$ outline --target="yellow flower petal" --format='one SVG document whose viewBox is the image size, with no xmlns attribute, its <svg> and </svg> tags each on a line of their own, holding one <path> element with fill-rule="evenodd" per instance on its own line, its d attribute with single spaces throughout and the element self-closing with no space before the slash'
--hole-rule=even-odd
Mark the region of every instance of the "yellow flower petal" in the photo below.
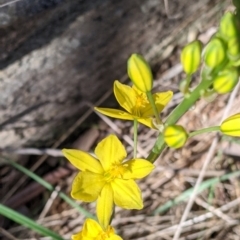
<svg viewBox="0 0 240 240">
<path fill-rule="evenodd" d="M 155 125 L 153 124 L 153 120 L 155 119 L 152 118 L 139 118 L 136 120 L 144 125 L 148 126 L 148 127 L 153 129 L 157 129 Z"/>
<path fill-rule="evenodd" d="M 104 231 L 102 229 L 101 227 L 95 220 L 91 219 L 87 219 L 84 224 L 82 232 L 82 235 L 89 238 L 94 238 L 98 237 L 100 233 Z"/>
<path fill-rule="evenodd" d="M 72 235 L 71 238 L 73 240 L 82 240 L 83 239 L 82 232 L 82 231 L 77 234 Z"/>
<path fill-rule="evenodd" d="M 79 233 L 72 236 L 72 240 L 98 240 L 96 239 L 101 240 L 123 240 L 120 236 L 116 235 L 115 232 L 114 228 L 110 226 L 107 226 L 107 229 L 104 231 L 99 224 L 95 221 L 91 219 L 87 219 L 84 224 L 83 227 L 82 231 L 79 232 Z"/>
<path fill-rule="evenodd" d="M 240 137 L 240 113 L 238 113 L 231 116 L 224 120 L 220 126 L 220 129 L 223 134 L 231 136 Z"/>
<path fill-rule="evenodd" d="M 115 179 L 113 182 L 111 182 L 112 187 L 114 195 L 114 202 L 116 205 L 126 209 L 141 209 L 143 208 L 143 204 L 142 199 L 141 192 L 136 183 L 132 180 Z"/>
<path fill-rule="evenodd" d="M 116 109 L 105 108 L 101 108 L 95 107 L 94 109 L 104 115 L 115 118 L 119 119 L 128 120 L 132 120 L 135 118 L 131 115 L 133 114 L 130 114 L 124 111 Z"/>
<path fill-rule="evenodd" d="M 90 171 L 92 172 L 101 174 L 103 171 L 103 169 L 99 161 L 89 154 L 85 152 L 79 150 L 67 149 L 63 149 L 62 151 L 64 155 L 71 163 L 74 166 L 78 169 L 84 171 Z"/>
<path fill-rule="evenodd" d="M 126 151 L 124 147 L 117 137 L 114 135 L 109 135 L 109 136 L 102 140 L 97 146 L 95 150 L 95 153 L 96 155 L 100 161 L 105 171 L 108 171 L 112 165 L 113 164 L 121 163 L 125 158 L 127 155 Z"/>
<path fill-rule="evenodd" d="M 123 84 L 118 81 L 115 81 L 114 84 L 114 93 L 117 100 L 121 107 L 123 107 L 127 112 L 131 113 L 133 108 L 135 105 L 136 100 L 136 96 L 134 90 L 129 86 Z"/>
<path fill-rule="evenodd" d="M 84 201 L 89 202 L 91 202 L 95 201 L 98 197 L 105 183 L 105 182 L 102 175 L 93 173 L 91 172 L 82 172 L 78 173 L 73 182 L 72 187 L 71 196 L 75 199 Z"/>
<path fill-rule="evenodd" d="M 172 91 L 169 91 L 165 92 L 157 93 L 153 94 L 153 97 L 159 114 L 169 102 L 172 99 L 173 93 Z M 149 117 L 154 115 L 154 113 L 150 104 L 144 108 L 143 116 L 142 117 L 144 118 Z"/>
<path fill-rule="evenodd" d="M 128 58 L 127 69 L 129 77 L 134 84 L 139 90 L 143 92 L 147 92 L 152 90 L 153 80 L 153 78 L 150 66 L 149 65 L 145 59 L 140 55 L 135 53 L 134 55 L 133 53 L 129 59 Z"/>
<path fill-rule="evenodd" d="M 126 162 L 125 162 L 124 166 L 126 166 L 127 170 L 124 174 L 123 177 L 125 179 L 138 179 L 142 178 L 146 176 L 154 169 L 154 165 L 148 161 L 143 159 L 132 159 L 134 160 L 130 160 Z"/>
<path fill-rule="evenodd" d="M 170 101 L 172 99 L 173 93 L 172 91 L 168 91 L 166 92 L 159 93 L 153 94 L 153 95 L 158 111 L 161 112 L 164 108 Z"/>
<path fill-rule="evenodd" d="M 111 217 L 113 212 L 113 192 L 110 184 L 106 184 L 103 188 L 99 196 L 97 203 L 97 211 L 96 209 L 98 219 L 101 226 L 106 230 L 110 222 Z"/>
</svg>

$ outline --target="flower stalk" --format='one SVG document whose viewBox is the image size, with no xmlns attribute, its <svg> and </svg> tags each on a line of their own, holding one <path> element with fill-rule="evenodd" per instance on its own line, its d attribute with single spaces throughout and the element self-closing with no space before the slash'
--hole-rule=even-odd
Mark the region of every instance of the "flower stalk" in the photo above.
<svg viewBox="0 0 240 240">
<path fill-rule="evenodd" d="M 204 80 L 200 82 L 200 83 L 193 91 L 189 96 L 189 97 L 184 99 L 171 113 L 166 120 L 165 123 L 166 126 L 175 124 L 196 102 L 199 98 L 204 90 L 210 87 L 212 83 L 211 81 Z M 166 145 L 162 134 L 159 134 L 154 146 L 149 155 L 147 158 L 149 161 L 153 163 L 158 157 L 164 149 Z"/>
<path fill-rule="evenodd" d="M 210 127 L 194 131 L 190 133 L 189 134 L 189 138 L 192 137 L 205 133 L 213 132 L 216 131 L 220 131 L 220 126 L 214 126 Z"/>
<path fill-rule="evenodd" d="M 147 92 L 146 92 L 148 100 L 153 110 L 155 118 L 156 118 L 156 121 L 157 125 L 162 125 L 162 121 L 160 119 L 158 111 L 154 100 L 153 97 L 152 93 L 149 91 Z"/>
<path fill-rule="evenodd" d="M 137 148 L 138 134 L 138 123 L 137 119 L 134 119 L 134 158 L 138 157 L 137 156 Z"/>
</svg>

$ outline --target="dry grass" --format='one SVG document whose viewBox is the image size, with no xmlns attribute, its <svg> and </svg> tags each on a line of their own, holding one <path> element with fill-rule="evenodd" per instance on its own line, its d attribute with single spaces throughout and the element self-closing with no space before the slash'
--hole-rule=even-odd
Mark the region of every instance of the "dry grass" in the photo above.
<svg viewBox="0 0 240 240">
<path fill-rule="evenodd" d="M 187 205 L 188 198 L 178 204 L 172 206 L 161 214 L 155 214 L 155 210 L 169 201 L 174 199 L 190 188 L 195 186 L 205 161 L 209 157 L 209 161 L 204 172 L 202 181 L 220 177 L 229 172 L 239 170 L 240 145 L 228 138 L 219 138 L 213 133 L 194 137 L 189 140 L 184 148 L 178 150 L 166 149 L 155 163 L 156 168 L 151 175 L 139 182 L 143 197 L 145 208 L 140 211 L 129 211 L 116 208 L 115 218 L 112 223 L 124 239 L 148 239 L 174 239 L 192 239 L 239 239 L 240 234 L 239 219 L 240 190 L 238 176 L 208 187 L 194 198 L 189 212 L 181 225 L 181 234 L 179 238 L 175 235 L 182 217 Z M 38 222 L 52 229 L 69 240 L 71 234 L 79 231 L 85 218 L 58 198 L 56 191 L 50 194 L 44 190 L 39 191 L 39 185 L 33 188 L 37 193 L 32 198 L 30 202 L 17 206 L 19 211 L 36 218 Z M 87 103 L 89 110 L 59 139 L 55 142 L 50 150 L 43 152 L 47 154 L 39 158 L 35 157 L 36 163 L 29 166 L 25 158 L 17 158 L 19 162 L 27 166 L 33 171 L 37 170 L 44 163 L 60 167 L 50 171 L 49 175 L 57 176 L 57 188 L 69 193 L 72 180 L 77 171 L 63 161 L 65 172 L 61 170 L 58 159 L 49 156 L 49 155 L 62 156 L 55 148 L 63 145 L 83 123 L 87 121 L 89 115 L 93 113 L 92 106 L 103 105 L 113 91 L 109 90 L 97 103 Z M 124 142 L 130 159 L 133 152 L 133 134 L 132 123 L 111 119 L 101 115 L 97 124 L 92 126 L 74 142 L 67 143 L 71 146 L 90 152 L 100 140 L 111 133 L 115 134 Z M 162 114 L 163 119 L 181 101 L 182 97 L 178 90 L 178 85 L 183 76 L 178 61 L 180 48 L 176 43 L 170 52 L 165 51 L 161 66 L 156 67 L 155 91 L 163 91 L 169 89 L 175 92 L 174 98 Z M 229 99 L 229 95 L 218 96 L 212 103 L 202 99 L 178 122 L 190 131 L 212 125 L 219 124 Z M 29 188 L 29 182 L 26 183 L 26 178 L 14 170 L 1 164 L 2 185 L 7 193 L 4 199 L 8 203 L 12 198 L 19 199 L 19 191 Z M 150 130 L 140 125 L 139 130 L 138 157 L 146 157 L 151 149 L 158 134 L 155 130 Z M 38 237 L 33 233 L 20 226 L 12 226 L 7 229 L 0 229 L 5 239 L 49 239 Z M 240 95 L 238 91 L 232 100 L 229 114 L 239 111 L 240 101 Z M 95 204 L 79 203 L 94 214 Z M 207 33 L 215 29 L 207 30 L 200 35 L 206 42 L 209 37 Z M 212 149 L 212 155 L 208 157 L 210 147 L 215 140 L 215 145 Z M 25 153 L 32 154 L 31 150 L 23 149 L 19 154 Z M 37 174 L 44 176 L 45 172 L 41 172 L 41 167 Z M 126 82 L 126 75 L 121 80 Z M 25 208 L 27 203 L 28 208 L 27 214 Z M 169 40 L 168 44 L 174 42 Z M 29 212 L 29 209 L 36 212 Z M 151 54 L 150 50 L 149 59 Z"/>
</svg>

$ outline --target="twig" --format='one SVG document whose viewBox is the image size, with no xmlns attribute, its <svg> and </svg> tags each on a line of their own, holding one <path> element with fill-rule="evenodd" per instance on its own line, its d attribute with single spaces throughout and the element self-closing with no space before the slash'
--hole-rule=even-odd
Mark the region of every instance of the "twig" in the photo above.
<svg viewBox="0 0 240 240">
<path fill-rule="evenodd" d="M 20 155 L 46 155 L 56 157 L 62 157 L 63 155 L 61 151 L 62 150 L 56 149 L 52 149 L 48 148 L 44 149 L 30 148 L 22 148 L 18 149 L 6 148 L 2 148 L 4 149 L 0 149 L 0 152 L 6 153 L 10 153 Z"/>
<path fill-rule="evenodd" d="M 235 222 L 235 220 L 231 218 L 227 215 L 223 213 L 223 212 L 218 209 L 217 209 L 200 199 L 201 198 L 196 197 L 195 201 L 196 201 L 197 204 L 203 207 L 217 216 L 227 222 L 231 224 L 234 220 Z"/>
<path fill-rule="evenodd" d="M 60 190 L 60 186 L 56 186 L 54 191 L 52 192 L 50 197 L 45 205 L 45 206 L 40 215 L 39 214 L 39 218 L 44 218 L 47 214 L 51 207 L 54 201 L 58 195 L 58 194 Z"/>
<path fill-rule="evenodd" d="M 19 240 L 16 238 L 11 234 L 7 231 L 1 227 L 0 228 L 0 233 L 6 237 L 7 239 L 12 240 Z"/>
<path fill-rule="evenodd" d="M 173 238 L 173 240 L 178 240 L 182 230 L 182 225 L 186 220 L 191 209 L 198 191 L 198 189 L 204 177 L 204 175 L 209 164 L 214 154 L 215 150 L 217 146 L 218 140 L 218 136 L 216 136 L 213 141 L 211 145 L 205 160 L 198 178 L 196 183 L 192 194 L 188 202 L 181 219 L 177 229 Z M 236 96 L 238 92 L 240 85 L 240 83 L 238 83 L 233 92 L 232 92 L 225 110 L 223 115 L 222 120 L 224 120 L 227 116 L 233 103 L 234 99 Z"/>
<path fill-rule="evenodd" d="M 211 212 L 207 212 L 207 213 L 201 215 L 193 218 L 189 220 L 182 223 L 182 227 L 188 227 L 198 223 L 206 221 L 208 219 L 213 217 L 215 215 Z M 156 239 L 157 236 L 161 236 L 161 234 L 171 234 L 173 235 L 179 226 L 181 224 L 178 224 L 154 233 L 149 235 L 148 236 L 149 239 Z M 238 198 L 230 202 L 219 208 L 215 209 L 215 211 L 219 211 L 223 212 L 227 211 L 232 208 L 240 204 L 240 198 Z M 230 225 L 235 224 L 239 224 L 239 221 L 237 220 L 235 221 L 230 223 Z"/>
<path fill-rule="evenodd" d="M 10 5 L 17 2 L 21 1 L 23 0 L 13 0 L 13 1 L 6 3 L 0 5 L 0 8 L 2 8 L 6 6 Z"/>
<path fill-rule="evenodd" d="M 42 192 L 46 189 L 38 183 L 37 182 L 33 182 L 29 184 L 27 188 L 25 188 L 21 191 L 12 196 L 11 198 L 7 200 L 5 204 L 10 207 L 12 208 L 16 208 L 24 204 L 40 194 Z M 61 167 L 60 167 L 47 174 L 43 177 L 44 180 L 53 185 L 57 183 L 60 179 L 64 179 L 65 177 L 70 175 L 71 171 L 69 169 Z"/>
</svg>

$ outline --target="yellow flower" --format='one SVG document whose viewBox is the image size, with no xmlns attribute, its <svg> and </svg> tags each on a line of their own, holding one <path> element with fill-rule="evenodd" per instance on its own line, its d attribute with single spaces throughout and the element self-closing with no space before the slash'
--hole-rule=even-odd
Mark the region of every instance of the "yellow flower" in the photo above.
<svg viewBox="0 0 240 240">
<path fill-rule="evenodd" d="M 137 54 L 132 54 L 130 58 L 128 60 L 127 69 L 129 77 L 136 87 L 141 91 L 145 93 L 151 91 L 152 89 L 153 82 L 153 78 L 150 66 L 149 65 L 147 62 L 141 55 Z"/>
<path fill-rule="evenodd" d="M 114 93 L 117 100 L 121 107 L 127 111 L 117 110 L 119 109 L 100 108 L 96 107 L 95 110 L 105 115 L 115 118 L 127 120 L 132 120 L 137 119 L 137 121 L 151 128 L 157 129 L 156 128 L 153 123 L 153 119 L 154 113 L 152 108 L 147 98 L 146 94 L 138 90 L 135 86 L 131 87 L 120 83 L 119 81 L 114 81 Z M 170 90 L 166 92 L 152 94 L 158 111 L 160 113 L 168 103 L 171 99 L 173 94 Z"/>
<path fill-rule="evenodd" d="M 140 190 L 134 180 L 142 178 L 149 174 L 153 170 L 154 165 L 148 161 L 143 159 L 135 159 L 124 161 L 127 155 L 124 147 L 115 135 L 109 135 L 98 144 L 95 150 L 96 158 L 85 152 L 79 150 L 63 149 L 64 156 L 77 168 L 82 171 L 73 180 L 71 195 L 74 199 L 90 202 L 97 201 L 97 214 L 100 224 L 105 230 L 109 224 L 113 209 L 114 204 L 126 209 L 143 209 L 143 204 Z"/>
<path fill-rule="evenodd" d="M 220 131 L 224 134 L 226 135 L 240 137 L 240 113 L 238 113 L 231 116 L 224 120 L 220 126 Z"/>
<path fill-rule="evenodd" d="M 95 221 L 91 219 L 87 219 L 84 224 L 83 227 L 82 231 L 79 232 L 79 233 L 72 236 L 72 240 L 122 240 L 122 238 L 120 236 L 116 235 L 113 227 L 109 226 L 108 226 L 106 230 L 104 231 L 99 224 Z"/>
</svg>

